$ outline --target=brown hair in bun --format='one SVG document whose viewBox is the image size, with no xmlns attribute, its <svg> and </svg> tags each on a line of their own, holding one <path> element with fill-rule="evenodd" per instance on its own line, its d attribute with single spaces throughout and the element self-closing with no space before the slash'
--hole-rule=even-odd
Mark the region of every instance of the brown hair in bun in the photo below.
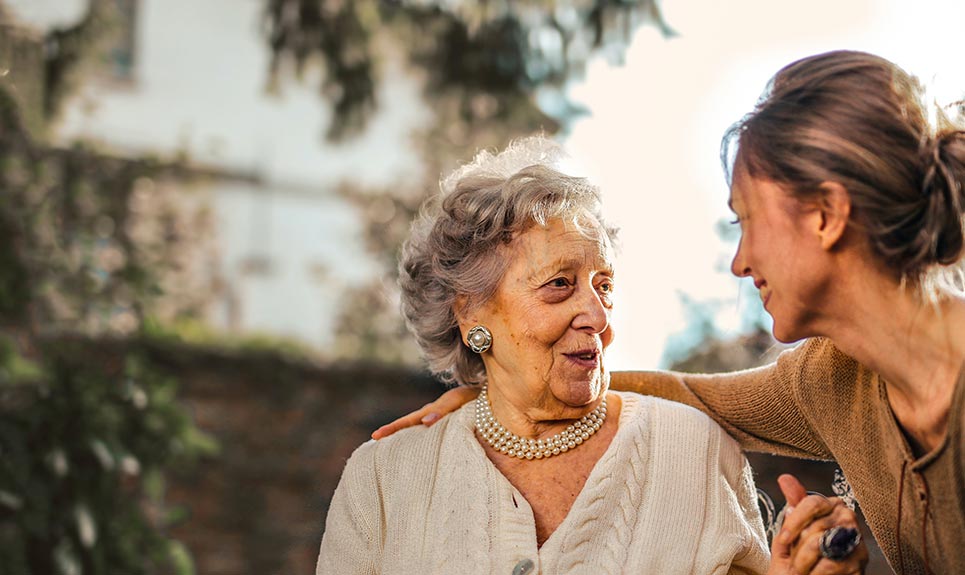
<svg viewBox="0 0 965 575">
<path fill-rule="evenodd" d="M 892 62 L 864 52 L 836 51 L 805 58 L 788 65 L 775 75 L 753 112 L 727 130 L 722 145 L 722 158 L 729 175 L 737 164 L 751 176 L 772 180 L 803 201 L 817 199 L 823 182 L 835 181 L 847 188 L 852 204 L 852 222 L 866 234 L 873 252 L 896 277 L 920 283 L 938 266 L 954 265 L 965 258 L 965 231 L 962 224 L 965 211 L 965 133 L 941 112 L 937 129 L 929 122 L 920 82 Z"/>
</svg>

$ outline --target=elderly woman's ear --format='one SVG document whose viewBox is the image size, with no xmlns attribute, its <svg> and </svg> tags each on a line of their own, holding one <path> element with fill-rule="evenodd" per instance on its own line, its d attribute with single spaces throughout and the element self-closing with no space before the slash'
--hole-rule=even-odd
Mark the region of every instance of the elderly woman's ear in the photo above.
<svg viewBox="0 0 965 575">
<path fill-rule="evenodd" d="M 467 309 L 468 299 L 464 294 L 456 295 L 453 307 L 453 313 L 458 323 L 462 341 L 466 343 L 468 331 L 477 323 L 475 318 L 471 317 L 466 313 Z"/>
<path fill-rule="evenodd" d="M 476 314 L 466 314 L 467 304 L 466 296 L 458 295 L 454 304 L 454 314 L 458 322 L 462 341 L 469 349 L 475 353 L 480 354 L 485 353 L 491 347 L 493 340 L 492 334 L 486 326 L 480 323 Z"/>
</svg>

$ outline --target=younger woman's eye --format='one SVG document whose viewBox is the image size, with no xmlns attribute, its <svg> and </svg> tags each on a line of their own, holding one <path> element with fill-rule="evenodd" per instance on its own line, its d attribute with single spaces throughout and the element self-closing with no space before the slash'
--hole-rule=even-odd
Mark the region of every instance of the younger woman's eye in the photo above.
<svg viewBox="0 0 965 575">
<path fill-rule="evenodd" d="M 740 217 L 735 217 L 734 219 L 729 222 L 732 225 L 736 225 L 741 223 L 741 221 Z"/>
</svg>

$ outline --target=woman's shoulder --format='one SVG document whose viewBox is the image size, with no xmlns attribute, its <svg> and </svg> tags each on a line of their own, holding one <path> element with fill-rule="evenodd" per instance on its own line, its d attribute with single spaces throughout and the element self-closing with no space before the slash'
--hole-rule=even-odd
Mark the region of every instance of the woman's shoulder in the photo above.
<svg viewBox="0 0 965 575">
<path fill-rule="evenodd" d="M 621 398 L 624 411 L 621 415 L 621 424 L 655 429 L 672 430 L 676 433 L 687 434 L 700 429 L 706 434 L 719 434 L 730 438 L 723 429 L 710 417 L 694 407 L 681 403 L 654 396 L 642 395 L 630 392 L 616 392 Z"/>
<path fill-rule="evenodd" d="M 430 427 L 419 425 L 400 430 L 392 435 L 379 440 L 370 440 L 357 447 L 346 463 L 346 474 L 353 468 L 375 469 L 377 475 L 405 475 L 433 468 L 440 451 L 439 447 L 447 438 L 471 433 L 471 427 L 467 428 L 467 422 L 471 422 L 471 414 L 466 411 L 472 406 L 469 404 L 447 415 Z"/>
<path fill-rule="evenodd" d="M 692 453 L 708 452 L 727 453 L 731 457 L 739 457 L 742 453 L 740 446 L 719 424 L 706 414 L 693 407 L 680 403 L 653 396 L 646 396 L 623 392 L 618 392 L 623 400 L 623 404 L 627 410 L 626 419 L 622 422 L 635 432 L 636 439 L 651 444 L 651 448 L 658 451 L 671 450 L 682 450 Z"/>
<path fill-rule="evenodd" d="M 621 415 L 621 419 L 628 422 L 639 421 L 645 421 L 649 424 L 659 424 L 665 422 L 677 422 L 695 425 L 709 425 L 720 428 L 710 417 L 697 409 L 685 404 L 655 396 L 639 394 L 632 392 L 613 391 L 621 398 L 624 411 Z"/>
<path fill-rule="evenodd" d="M 799 401 L 807 402 L 816 397 L 827 398 L 841 394 L 848 396 L 856 389 L 855 383 L 869 381 L 876 376 L 874 372 L 837 347 L 831 339 L 820 337 L 814 337 L 806 340 L 796 347 L 783 352 L 775 363 L 777 380 L 795 389 Z"/>
<path fill-rule="evenodd" d="M 782 352 L 778 357 L 778 363 L 782 362 L 799 365 L 802 370 L 816 372 L 831 371 L 845 367 L 856 367 L 859 362 L 839 349 L 831 339 L 824 337 L 813 337 L 806 339 L 799 344 Z"/>
<path fill-rule="evenodd" d="M 707 465 L 711 465 L 723 472 L 734 485 L 738 481 L 746 462 L 740 445 L 718 424 L 704 413 L 690 406 L 657 397 L 620 393 L 627 408 L 626 420 L 621 413 L 621 423 L 626 425 L 628 433 L 627 439 L 635 443 L 638 448 L 650 454 L 650 461 L 661 465 L 673 461 L 676 468 L 688 468 L 697 473 Z"/>
</svg>

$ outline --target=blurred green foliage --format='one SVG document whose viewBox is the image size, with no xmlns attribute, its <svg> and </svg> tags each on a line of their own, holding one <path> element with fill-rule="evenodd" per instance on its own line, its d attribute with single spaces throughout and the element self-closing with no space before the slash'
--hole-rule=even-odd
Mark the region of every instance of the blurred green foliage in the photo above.
<svg viewBox="0 0 965 575">
<path fill-rule="evenodd" d="M 154 345 L 186 345 L 213 350 L 222 353 L 268 353 L 292 360 L 313 362 L 319 359 L 318 352 L 305 343 L 292 339 L 274 335 L 248 332 L 231 334 L 216 330 L 197 318 L 183 317 L 175 321 L 162 322 L 153 317 L 145 318 L 141 332 L 142 339 Z"/>
<path fill-rule="evenodd" d="M 117 0 L 89 0 L 85 16 L 73 25 L 52 30 L 46 36 L 45 62 L 44 71 L 45 84 L 43 102 L 44 115 L 48 118 L 56 116 L 66 99 L 75 91 L 94 55 L 116 32 L 120 17 Z"/>
<path fill-rule="evenodd" d="M 654 24 L 666 35 L 674 34 L 664 20 L 656 0 L 524 0 L 509 2 L 486 2 L 437 0 L 267 0 L 263 27 L 273 55 L 271 66 L 273 84 L 277 88 L 279 77 L 291 74 L 300 77 L 311 64 L 320 63 L 325 67 L 320 91 L 333 105 L 335 113 L 328 137 L 336 138 L 360 130 L 377 104 L 376 89 L 381 61 L 391 55 L 404 54 L 409 64 L 425 72 L 427 98 L 455 91 L 462 95 L 464 114 L 472 115 L 472 101 L 482 94 L 495 99 L 499 109 L 509 115 L 512 106 L 506 104 L 531 94 L 536 87 L 563 87 L 570 78 L 581 75 L 592 53 L 602 52 L 619 59 L 637 26 L 644 23 Z"/>
<path fill-rule="evenodd" d="M 176 382 L 150 358 L 139 337 L 146 319 L 159 312 L 190 316 L 196 301 L 164 302 L 164 281 L 181 257 L 184 224 L 166 202 L 158 202 L 154 181 L 180 169 L 148 159 L 124 160 L 102 155 L 88 148 L 56 149 L 37 141 L 24 127 L 17 102 L 0 83 L 0 401 L 0 575 L 91 575 L 155 573 L 194 573 L 186 548 L 165 535 L 166 528 L 184 514 L 164 505 L 163 474 L 216 451 L 214 443 L 195 428 L 176 400 Z M 111 353 L 101 353 L 103 337 L 127 342 Z"/>
<path fill-rule="evenodd" d="M 179 513 L 164 506 L 162 472 L 216 451 L 214 443 L 196 429 L 175 401 L 176 384 L 135 345 L 122 354 L 102 358 L 87 339 L 43 341 L 33 362 L 18 355 L 9 337 L 0 340 L 0 514 L 0 573 L 35 574 L 194 573 L 180 543 L 167 539 L 163 530 Z"/>
</svg>

